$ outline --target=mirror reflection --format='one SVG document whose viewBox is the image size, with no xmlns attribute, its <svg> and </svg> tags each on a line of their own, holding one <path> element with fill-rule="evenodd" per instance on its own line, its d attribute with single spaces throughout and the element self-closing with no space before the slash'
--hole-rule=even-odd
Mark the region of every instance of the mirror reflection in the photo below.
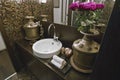
<svg viewBox="0 0 120 80">
<path fill-rule="evenodd" d="M 69 9 L 69 5 L 73 2 L 78 1 L 84 1 L 86 0 L 57 0 L 57 1 L 55 0 L 56 2 L 53 3 L 56 4 L 57 2 L 58 1 L 59 3 L 58 7 L 54 6 L 54 12 L 53 19 L 54 17 L 53 21 L 54 20 L 53 22 L 55 23 L 67 25 L 72 25 L 70 26 L 76 27 L 74 22 L 76 18 L 75 16 L 75 12 Z M 93 0 L 98 3 L 103 3 L 105 6 L 103 10 L 100 22 L 106 25 L 107 25 L 108 20 L 114 5 L 115 0 Z"/>
</svg>

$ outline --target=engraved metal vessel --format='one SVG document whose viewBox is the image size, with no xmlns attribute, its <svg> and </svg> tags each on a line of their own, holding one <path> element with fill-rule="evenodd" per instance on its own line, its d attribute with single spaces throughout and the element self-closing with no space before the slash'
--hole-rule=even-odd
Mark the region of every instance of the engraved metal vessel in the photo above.
<svg viewBox="0 0 120 80">
<path fill-rule="evenodd" d="M 92 71 L 93 65 L 95 61 L 96 56 L 99 50 L 100 45 L 92 39 L 92 37 L 97 35 L 100 33 L 98 32 L 94 33 L 96 34 L 88 34 L 81 31 L 82 34 L 84 34 L 84 37 L 81 39 L 79 39 L 75 41 L 74 42 L 72 46 L 73 50 L 73 55 L 70 60 L 71 64 L 75 70 L 76 69 L 78 71 L 85 73 L 91 73 Z"/>
<path fill-rule="evenodd" d="M 39 26 L 33 22 L 34 17 L 32 16 L 26 16 L 26 19 L 29 19 L 28 23 L 25 24 L 23 28 L 24 28 L 25 34 L 25 39 L 28 40 L 35 40 L 40 38 L 40 26 Z"/>
</svg>

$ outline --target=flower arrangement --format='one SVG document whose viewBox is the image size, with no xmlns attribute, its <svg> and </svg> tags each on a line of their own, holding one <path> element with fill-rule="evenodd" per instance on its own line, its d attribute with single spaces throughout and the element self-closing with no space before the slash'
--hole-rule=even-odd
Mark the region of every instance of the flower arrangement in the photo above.
<svg viewBox="0 0 120 80">
<path fill-rule="evenodd" d="M 97 3 L 93 1 L 89 1 L 89 0 L 85 2 L 83 2 L 77 1 L 70 4 L 69 9 L 70 9 L 76 12 L 77 14 L 76 21 L 76 25 L 77 23 L 78 29 L 79 31 L 83 31 L 89 33 L 87 32 L 91 33 L 92 32 L 93 33 L 95 29 L 95 27 L 98 23 L 100 16 L 101 13 L 103 8 L 104 8 L 104 4 L 100 3 Z"/>
</svg>

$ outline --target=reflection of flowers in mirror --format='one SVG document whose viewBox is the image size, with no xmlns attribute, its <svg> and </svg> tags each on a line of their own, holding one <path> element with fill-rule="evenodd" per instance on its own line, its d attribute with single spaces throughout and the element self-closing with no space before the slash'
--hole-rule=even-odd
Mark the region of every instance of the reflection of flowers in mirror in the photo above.
<svg viewBox="0 0 120 80">
<path fill-rule="evenodd" d="M 100 3 L 97 3 L 93 1 L 88 1 L 90 0 L 83 2 L 77 1 L 70 4 L 69 9 L 70 9 L 76 12 L 77 15 L 75 23 L 77 24 L 79 32 L 81 30 L 85 32 L 92 32 L 93 29 L 95 29 L 95 27 L 99 22 L 100 15 L 102 11 L 103 7 L 104 9 L 104 4 Z"/>
</svg>

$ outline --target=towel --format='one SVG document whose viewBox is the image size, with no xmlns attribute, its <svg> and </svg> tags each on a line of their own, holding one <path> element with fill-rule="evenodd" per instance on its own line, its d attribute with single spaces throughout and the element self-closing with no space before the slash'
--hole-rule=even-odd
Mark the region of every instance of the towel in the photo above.
<svg viewBox="0 0 120 80">
<path fill-rule="evenodd" d="M 61 58 L 56 55 L 53 55 L 51 62 L 51 63 L 60 69 L 63 69 L 66 64 L 66 61 L 65 60 Z"/>
</svg>

